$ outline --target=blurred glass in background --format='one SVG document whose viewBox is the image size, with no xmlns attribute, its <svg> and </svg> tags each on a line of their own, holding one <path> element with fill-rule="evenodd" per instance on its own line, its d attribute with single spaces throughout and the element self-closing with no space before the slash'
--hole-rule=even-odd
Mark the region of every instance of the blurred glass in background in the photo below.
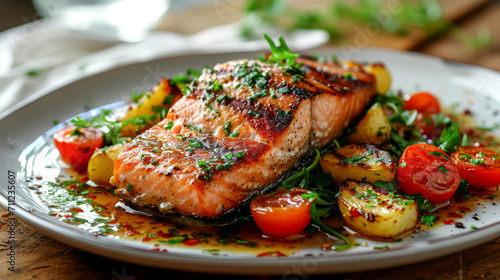
<svg viewBox="0 0 500 280">
<path fill-rule="evenodd" d="M 145 38 L 152 29 L 156 27 L 162 17 L 167 11 L 170 5 L 170 0 L 33 0 L 33 4 L 38 14 L 44 18 L 51 19 L 60 24 L 67 27 L 80 30 L 84 30 L 110 38 L 124 41 L 133 42 L 139 41 Z"/>
</svg>

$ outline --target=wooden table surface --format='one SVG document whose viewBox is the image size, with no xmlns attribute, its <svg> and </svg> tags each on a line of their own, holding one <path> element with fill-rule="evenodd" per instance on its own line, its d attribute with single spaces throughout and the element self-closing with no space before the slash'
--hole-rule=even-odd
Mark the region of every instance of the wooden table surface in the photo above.
<svg viewBox="0 0 500 280">
<path fill-rule="evenodd" d="M 20 221 L 17 228 L 16 236 L 18 244 L 16 251 L 16 273 L 7 270 L 8 264 L 4 261 L 7 250 L 8 228 L 7 217 L 3 216 L 0 219 L 0 273 L 0 279 L 150 279 L 158 277 L 172 279 L 200 279 L 209 276 L 196 273 L 156 269 L 113 260 L 101 257 L 76 249 L 47 237 Z M 304 275 L 299 277 L 269 276 L 236 276 L 240 279 L 434 279 L 500 279 L 500 238 L 479 246 L 448 256 L 410 265 L 382 270 L 355 273 L 331 275 Z M 479 1 L 481 5 L 471 5 L 466 12 L 453 11 L 456 23 L 467 31 L 476 32 L 480 26 L 489 26 L 493 43 L 490 48 L 479 51 L 470 51 L 450 35 L 430 39 L 426 38 L 413 38 L 414 42 L 403 45 L 410 50 L 437 56 L 450 60 L 479 65 L 500 71 L 500 3 Z M 191 33 L 208 26 L 227 23 L 239 19 L 237 6 L 233 6 L 233 11 L 223 18 L 217 15 L 213 7 L 194 10 L 167 18 L 160 24 L 160 29 L 169 30 L 185 33 Z M 236 275 L 217 275 L 217 279 L 235 279 Z M 220 1 L 234 5 L 242 1 Z M 460 1 L 453 1 L 446 7 L 452 7 Z M 5 213 L 5 209 L 0 209 L 0 213 Z"/>
</svg>

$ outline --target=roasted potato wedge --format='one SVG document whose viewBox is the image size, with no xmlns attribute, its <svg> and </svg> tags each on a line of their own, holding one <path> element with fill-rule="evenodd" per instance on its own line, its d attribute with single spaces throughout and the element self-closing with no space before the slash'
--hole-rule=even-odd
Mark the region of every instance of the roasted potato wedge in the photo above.
<svg viewBox="0 0 500 280">
<path fill-rule="evenodd" d="M 88 176 L 91 181 L 99 185 L 110 185 L 110 178 L 113 176 L 114 164 L 120 152 L 123 147 L 123 144 L 117 144 L 110 146 L 103 149 L 96 149 L 94 153 L 89 161 L 88 166 Z"/>
<path fill-rule="evenodd" d="M 376 82 L 376 92 L 380 94 L 384 94 L 390 89 L 391 83 L 391 76 L 389 72 L 382 63 L 379 63 L 375 64 L 369 64 L 362 66 L 365 71 L 374 75 Z"/>
<path fill-rule="evenodd" d="M 169 79 L 163 79 L 149 92 L 147 92 L 134 103 L 130 105 L 130 109 L 121 120 L 122 121 L 132 120 L 134 118 L 148 116 L 148 118 L 144 118 L 145 122 L 140 124 L 130 123 L 123 126 L 121 131 L 121 135 L 127 137 L 134 137 L 142 130 L 147 128 L 155 124 L 160 121 L 160 117 L 158 115 L 159 110 L 163 108 L 170 108 L 176 101 L 182 97 L 182 94 L 176 86 L 172 86 Z"/>
<path fill-rule="evenodd" d="M 332 152 L 325 155 L 319 161 L 324 172 L 329 172 L 332 176 L 335 183 L 338 184 L 348 179 L 363 181 L 375 182 L 379 180 L 386 181 L 392 181 L 395 176 L 396 165 L 388 153 L 379 149 L 375 146 L 366 144 L 353 144 L 342 147 L 333 149 Z"/>
<path fill-rule="evenodd" d="M 395 196 L 391 193 L 381 188 L 376 187 L 368 182 L 361 182 L 349 180 L 341 184 L 340 194 L 337 198 L 338 203 L 341 213 L 349 227 L 353 230 L 368 238 L 391 240 L 395 240 L 401 236 L 413 230 L 417 224 L 418 214 L 418 208 L 416 202 L 403 197 Z"/>
<path fill-rule="evenodd" d="M 391 124 L 388 119 L 382 107 L 379 103 L 375 103 L 367 112 L 354 129 L 352 134 L 350 134 L 348 138 L 351 143 L 365 144 L 380 145 L 384 143 L 389 139 L 391 131 Z"/>
</svg>

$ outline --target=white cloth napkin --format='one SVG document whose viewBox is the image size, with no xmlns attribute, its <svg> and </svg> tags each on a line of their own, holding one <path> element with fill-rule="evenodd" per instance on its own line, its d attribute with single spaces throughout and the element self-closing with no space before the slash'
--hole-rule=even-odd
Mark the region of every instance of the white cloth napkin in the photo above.
<svg viewBox="0 0 500 280">
<path fill-rule="evenodd" d="M 262 38 L 246 41 L 239 36 L 237 23 L 208 29 L 193 35 L 182 35 L 170 32 L 157 31 L 150 34 L 145 40 L 135 43 L 129 43 L 117 41 L 87 32 L 67 29 L 48 20 L 40 20 L 8 30 L 0 34 L 0 119 L 21 106 L 22 100 L 35 98 L 48 90 L 52 89 L 89 75 L 98 73 L 118 66 L 171 56 L 201 53 L 216 53 L 246 51 L 263 51 L 269 49 L 266 41 Z M 296 31 L 288 33 L 272 28 L 264 28 L 257 33 L 267 33 L 276 40 L 278 36 L 283 36 L 291 50 L 300 51 L 321 45 L 328 41 L 328 36 L 326 32 L 318 30 Z"/>
</svg>

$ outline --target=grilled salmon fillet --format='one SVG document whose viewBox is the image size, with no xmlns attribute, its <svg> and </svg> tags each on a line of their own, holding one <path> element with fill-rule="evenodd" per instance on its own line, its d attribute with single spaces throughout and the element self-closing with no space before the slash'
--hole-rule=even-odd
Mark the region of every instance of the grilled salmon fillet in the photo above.
<svg viewBox="0 0 500 280">
<path fill-rule="evenodd" d="M 174 213 L 195 217 L 216 218 L 236 209 L 296 165 L 299 159 L 313 149 L 323 147 L 339 135 L 366 107 L 375 95 L 375 78 L 358 67 L 349 68 L 333 62 L 323 63 L 308 57 L 298 57 L 295 62 L 301 64 L 300 71 L 293 67 L 253 60 L 236 60 L 219 64 L 211 69 L 205 69 L 200 77 L 184 89 L 185 96 L 173 105 L 165 119 L 124 146 L 115 164 L 114 175 L 118 194 L 137 206 L 151 208 L 163 214 Z"/>
</svg>

